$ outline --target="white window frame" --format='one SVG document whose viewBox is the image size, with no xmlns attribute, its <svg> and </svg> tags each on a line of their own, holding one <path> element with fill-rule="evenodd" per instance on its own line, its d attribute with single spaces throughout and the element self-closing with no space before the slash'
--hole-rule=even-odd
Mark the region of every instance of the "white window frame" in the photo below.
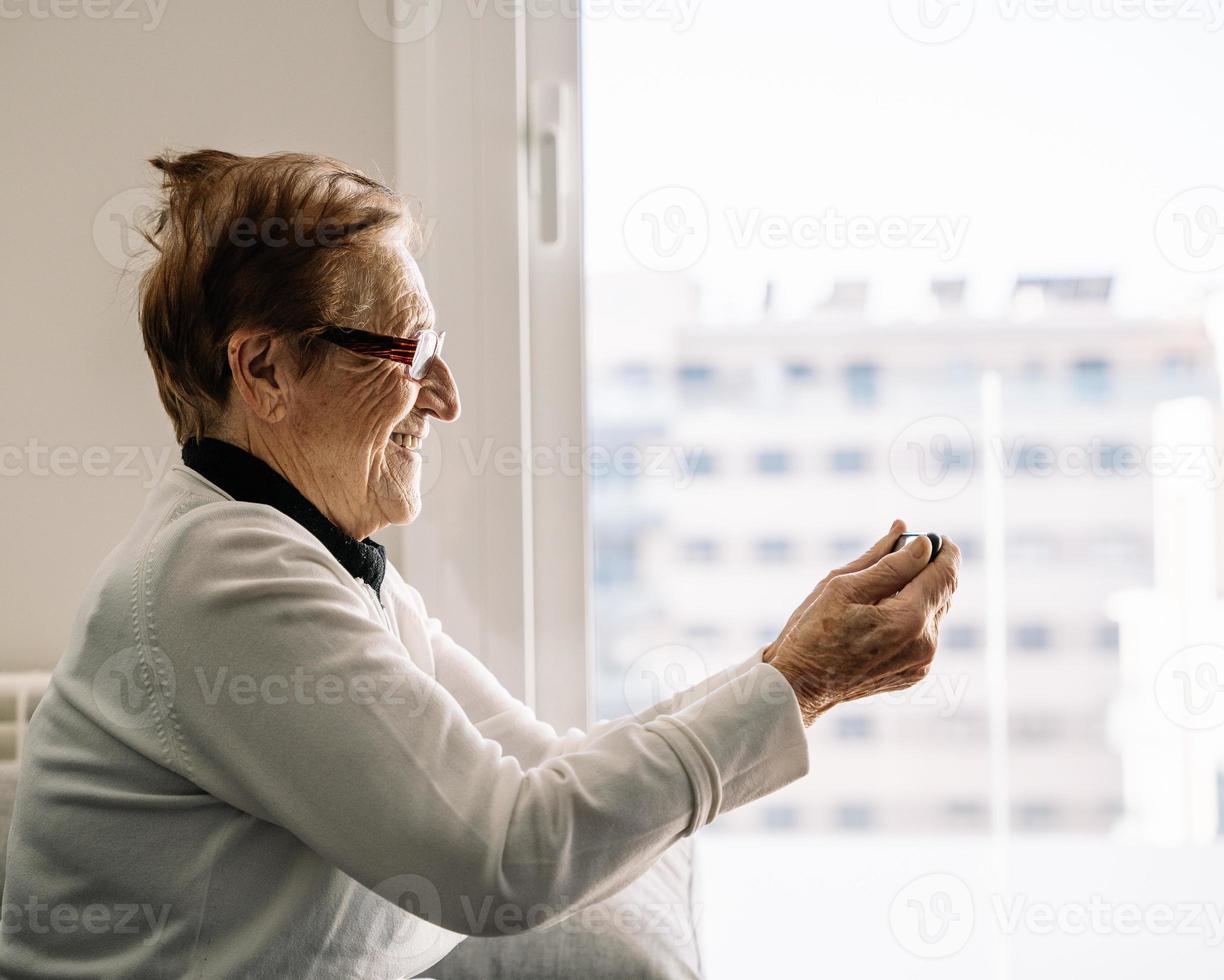
<svg viewBox="0 0 1224 980">
<path fill-rule="evenodd" d="M 437 426 L 432 439 L 442 465 L 430 471 L 421 520 L 390 539 L 393 558 L 450 634 L 485 662 L 509 690 L 555 726 L 585 726 L 590 722 L 593 644 L 590 617 L 590 549 L 585 479 L 555 467 L 566 447 L 584 445 L 579 20 L 572 16 L 506 16 L 491 3 L 481 16 L 458 4 L 443 8 L 433 29 L 420 40 L 392 44 L 397 188 L 419 200 L 430 239 L 419 261 L 447 339 L 447 360 L 456 371 L 464 409 L 458 422 Z"/>
</svg>

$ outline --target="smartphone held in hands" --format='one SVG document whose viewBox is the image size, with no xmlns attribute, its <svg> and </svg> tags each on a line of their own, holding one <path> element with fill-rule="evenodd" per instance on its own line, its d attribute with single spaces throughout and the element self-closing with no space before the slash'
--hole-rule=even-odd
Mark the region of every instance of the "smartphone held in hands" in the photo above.
<svg viewBox="0 0 1224 980">
<path fill-rule="evenodd" d="M 934 532 L 920 533 L 912 533 L 906 532 L 901 534 L 891 550 L 897 552 L 906 546 L 914 539 L 925 536 L 931 541 L 932 547 L 929 561 L 933 562 L 939 553 L 942 546 L 942 539 L 940 535 Z"/>
</svg>

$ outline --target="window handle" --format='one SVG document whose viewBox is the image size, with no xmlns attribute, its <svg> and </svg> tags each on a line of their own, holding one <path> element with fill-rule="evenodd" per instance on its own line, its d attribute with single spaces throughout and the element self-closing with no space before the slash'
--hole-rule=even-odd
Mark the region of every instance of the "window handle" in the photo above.
<svg viewBox="0 0 1224 980">
<path fill-rule="evenodd" d="M 529 193 L 536 220 L 535 225 L 539 242 L 546 245 L 558 245 L 564 241 L 564 221 L 567 185 L 562 156 L 567 146 L 568 93 L 561 83 L 554 81 L 538 81 L 531 85 L 528 114 L 529 148 Z"/>
</svg>

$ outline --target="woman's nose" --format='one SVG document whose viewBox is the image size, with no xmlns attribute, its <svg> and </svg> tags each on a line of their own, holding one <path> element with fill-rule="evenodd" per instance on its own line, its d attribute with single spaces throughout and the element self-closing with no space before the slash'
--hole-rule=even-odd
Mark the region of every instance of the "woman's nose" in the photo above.
<svg viewBox="0 0 1224 980">
<path fill-rule="evenodd" d="M 422 381 L 416 404 L 417 410 L 445 422 L 453 421 L 460 416 L 461 406 L 457 385 L 448 365 L 441 357 L 436 357 L 430 367 L 428 374 Z"/>
</svg>

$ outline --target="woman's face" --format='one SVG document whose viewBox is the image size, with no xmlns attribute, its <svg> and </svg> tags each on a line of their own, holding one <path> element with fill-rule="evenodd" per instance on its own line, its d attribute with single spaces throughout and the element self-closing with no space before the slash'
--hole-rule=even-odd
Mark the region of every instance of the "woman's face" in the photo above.
<svg viewBox="0 0 1224 980">
<path fill-rule="evenodd" d="M 406 365 L 334 348 L 319 368 L 296 380 L 290 416 L 295 459 L 290 478 L 337 525 L 360 540 L 387 525 L 407 523 L 416 518 L 421 506 L 420 484 L 423 458 L 432 420 L 451 421 L 459 416 L 460 402 L 454 378 L 442 357 L 435 358 L 427 376 L 419 382 L 410 377 Z M 405 245 L 397 250 L 407 285 L 386 322 L 372 325 L 367 329 L 405 337 L 418 330 L 434 327 L 434 312 L 418 268 Z"/>
</svg>

